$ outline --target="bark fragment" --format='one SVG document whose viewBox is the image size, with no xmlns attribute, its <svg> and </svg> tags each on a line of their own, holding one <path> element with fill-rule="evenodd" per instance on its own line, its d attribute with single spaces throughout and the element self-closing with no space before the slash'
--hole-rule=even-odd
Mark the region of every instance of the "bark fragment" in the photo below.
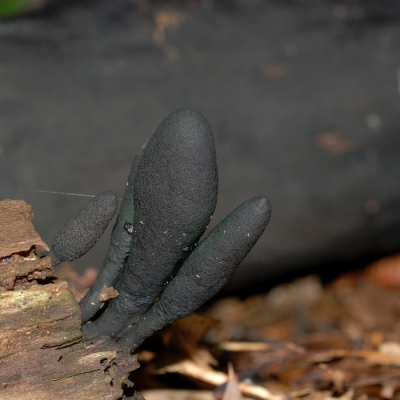
<svg viewBox="0 0 400 400">
<path fill-rule="evenodd" d="M 49 248 L 36 232 L 31 221 L 33 217 L 32 207 L 22 200 L 13 200 L 7 199 L 0 202 L 0 224 L 1 228 L 0 233 L 0 259 L 6 258 L 10 257 L 13 253 L 28 252 L 34 246 L 40 246 L 49 251 Z"/>
</svg>

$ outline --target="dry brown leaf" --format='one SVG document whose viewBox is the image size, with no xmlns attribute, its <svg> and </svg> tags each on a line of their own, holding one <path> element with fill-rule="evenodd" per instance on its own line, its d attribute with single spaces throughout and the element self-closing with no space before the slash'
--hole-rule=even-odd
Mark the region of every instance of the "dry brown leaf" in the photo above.
<svg viewBox="0 0 400 400">
<path fill-rule="evenodd" d="M 178 330 L 183 333 L 189 337 L 191 342 L 196 344 L 203 338 L 206 333 L 219 322 L 210 318 L 196 313 L 193 313 L 187 317 L 177 321 L 172 324 L 173 330 Z"/>
<path fill-rule="evenodd" d="M 327 362 L 337 358 L 350 357 L 362 358 L 369 363 L 379 365 L 389 365 L 400 366 L 400 355 L 384 354 L 377 351 L 362 350 L 342 349 L 335 349 L 314 353 L 309 359 L 316 363 Z"/>
<path fill-rule="evenodd" d="M 207 366 L 208 365 L 219 365 L 216 360 L 207 349 L 198 346 L 198 342 L 202 339 L 206 332 L 217 324 L 216 321 L 204 316 L 194 313 L 181 320 L 175 322 L 163 332 L 163 341 L 166 352 L 172 354 L 172 358 L 175 362 L 177 357 L 184 359 L 188 358 L 201 365 Z"/>
<path fill-rule="evenodd" d="M 228 380 L 228 376 L 222 372 L 213 370 L 211 367 L 201 366 L 190 360 L 184 360 L 177 363 L 169 365 L 158 370 L 157 373 L 161 374 L 170 373 L 178 373 L 184 376 L 186 376 L 211 385 L 216 387 L 225 384 Z M 282 393 L 273 393 L 269 390 L 259 385 L 245 383 L 240 381 L 239 386 L 242 394 L 255 399 L 266 400 L 285 400 L 286 398 Z"/>
</svg>

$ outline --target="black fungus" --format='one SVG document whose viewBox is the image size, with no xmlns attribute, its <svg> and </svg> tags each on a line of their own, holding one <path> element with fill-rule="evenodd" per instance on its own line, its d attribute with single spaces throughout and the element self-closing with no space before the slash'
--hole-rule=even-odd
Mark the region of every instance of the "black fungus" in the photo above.
<svg viewBox="0 0 400 400">
<path fill-rule="evenodd" d="M 112 232 L 110 242 L 103 265 L 94 283 L 80 303 L 83 323 L 87 322 L 100 308 L 99 295 L 104 286 L 108 287 L 113 285 L 115 281 L 121 272 L 129 255 L 132 237 L 132 232 L 125 227 L 133 227 L 134 211 L 134 200 L 133 196 L 135 172 L 142 154 L 147 142 L 145 142 L 140 151 L 134 159 L 128 178 L 124 195 L 116 222 Z"/>
<path fill-rule="evenodd" d="M 84 325 L 85 336 L 106 336 L 118 338 L 128 326 L 136 322 L 151 306 L 180 267 L 204 232 L 215 208 L 217 196 L 217 167 L 213 136 L 208 122 L 196 111 L 189 109 L 183 109 L 170 114 L 157 128 L 147 143 L 136 169 L 133 186 L 134 207 L 133 232 L 129 257 L 116 285 L 119 296 L 113 300 L 107 309 L 94 323 Z"/>
<path fill-rule="evenodd" d="M 133 349 L 154 332 L 167 324 L 190 314 L 220 290 L 259 238 L 270 220 L 270 203 L 265 197 L 252 198 L 239 206 L 215 228 L 205 239 L 198 243 L 206 228 L 216 205 L 218 180 L 214 142 L 209 123 L 197 112 L 188 108 L 171 113 L 158 127 L 142 148 L 132 165 L 120 211 L 112 233 L 111 240 L 103 266 L 94 284 L 80 304 L 84 323 L 94 316 L 100 307 L 99 295 L 103 287 L 113 285 L 120 294 L 107 305 L 106 310 L 94 322 L 85 324 L 82 329 L 86 339 L 107 336 Z M 116 211 L 117 199 L 113 192 L 104 192 L 95 197 L 67 223 L 56 236 L 49 254 L 56 265 L 64 261 L 71 261 L 85 254 L 98 240 Z"/>
<path fill-rule="evenodd" d="M 268 199 L 264 197 L 257 197 L 248 200 L 240 205 L 219 224 L 196 248 L 190 255 L 174 278 L 165 289 L 160 298 L 140 319 L 137 323 L 128 329 L 122 337 L 119 342 L 133 350 L 156 331 L 170 323 L 187 316 L 216 294 L 228 280 L 238 266 L 254 245 L 268 224 L 270 217 L 270 205 Z"/>
<path fill-rule="evenodd" d="M 51 250 L 48 255 L 52 258 L 53 264 L 57 265 L 63 262 L 76 260 L 90 250 L 101 236 L 116 212 L 118 201 L 114 193 L 110 191 L 100 193 L 85 206 L 69 221 L 64 225 L 54 239 Z"/>
</svg>

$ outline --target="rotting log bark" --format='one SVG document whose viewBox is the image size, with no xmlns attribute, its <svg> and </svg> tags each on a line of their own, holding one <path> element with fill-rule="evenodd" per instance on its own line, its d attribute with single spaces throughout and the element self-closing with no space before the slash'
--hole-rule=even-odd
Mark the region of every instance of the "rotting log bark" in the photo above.
<svg viewBox="0 0 400 400">
<path fill-rule="evenodd" d="M 128 374 L 139 366 L 135 356 L 130 356 L 130 350 L 109 342 L 101 341 L 88 345 L 84 343 L 81 331 L 81 316 L 80 309 L 66 282 L 56 281 L 40 284 L 37 280 L 54 277 L 54 270 L 48 257 L 39 258 L 35 252 L 36 245 L 49 249 L 35 231 L 30 221 L 33 216 L 32 210 L 25 202 L 6 200 L 0 203 L 0 399 L 29 400 L 97 399 L 103 400 L 119 399 L 123 395 L 122 384 L 129 385 Z"/>
<path fill-rule="evenodd" d="M 33 217 L 32 207 L 22 200 L 11 200 L 7 199 L 0 202 L 0 258 L 7 257 L 11 252 L 11 254 L 29 251 L 34 246 L 41 246 L 48 250 L 49 250 L 48 246 L 42 240 L 35 230 L 31 221 Z"/>
</svg>

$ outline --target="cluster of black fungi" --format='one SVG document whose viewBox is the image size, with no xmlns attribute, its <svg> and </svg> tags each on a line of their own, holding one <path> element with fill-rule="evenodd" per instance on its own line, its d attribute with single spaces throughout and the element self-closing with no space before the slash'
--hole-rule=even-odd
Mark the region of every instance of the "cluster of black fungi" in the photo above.
<svg viewBox="0 0 400 400">
<path fill-rule="evenodd" d="M 129 176 L 125 192 L 103 265 L 95 282 L 81 302 L 83 332 L 86 339 L 108 338 L 134 350 L 149 336 L 171 322 L 186 317 L 219 291 L 254 245 L 268 224 L 270 217 L 270 205 L 267 197 L 254 197 L 238 206 L 204 238 L 200 240 L 209 223 L 217 203 L 218 175 L 214 140 L 208 121 L 199 113 L 191 109 L 183 109 L 172 113 L 161 123 L 147 140 L 134 160 Z M 50 253 L 54 264 L 77 259 L 87 252 L 101 236 L 116 212 L 118 203 L 115 193 L 108 191 L 99 194 L 75 215 L 61 230 L 54 239 Z M 117 297 L 105 303 L 99 302 L 99 294 L 105 286 L 112 286 L 120 293 Z"/>
</svg>

